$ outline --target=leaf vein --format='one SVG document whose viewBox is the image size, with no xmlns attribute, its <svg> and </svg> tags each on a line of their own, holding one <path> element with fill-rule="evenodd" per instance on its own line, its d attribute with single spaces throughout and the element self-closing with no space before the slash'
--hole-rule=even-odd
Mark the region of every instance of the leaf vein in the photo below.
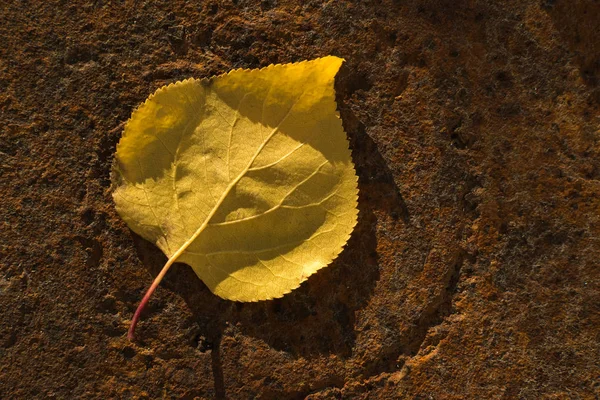
<svg viewBox="0 0 600 400">
<path fill-rule="evenodd" d="M 302 181 L 296 185 L 285 195 L 279 203 L 267 210 L 262 213 L 239 219 L 209 224 L 211 226 L 220 226 L 229 225 L 241 222 L 245 222 L 251 220 L 259 218 L 265 215 L 275 211 L 280 208 L 295 209 L 301 209 L 320 205 L 327 200 L 333 196 L 335 192 L 327 196 L 318 202 L 306 204 L 301 206 L 286 206 L 282 203 L 300 186 L 311 178 L 318 173 L 320 168 L 325 165 L 329 161 L 326 161 L 318 167 L 316 171 L 312 173 L 306 178 Z"/>
<path fill-rule="evenodd" d="M 187 254 L 209 257 L 212 256 L 224 255 L 235 254 L 254 254 L 265 253 L 291 246 L 296 246 L 300 245 L 305 242 L 310 240 L 310 238 L 301 240 L 295 241 L 268 248 L 252 250 L 227 250 L 217 251 L 206 253 L 202 253 L 194 252 L 187 250 L 186 251 Z"/>
<path fill-rule="evenodd" d="M 277 278 L 288 280 L 295 280 L 294 278 L 290 278 L 276 274 L 272 271 L 270 267 L 266 264 L 259 258 L 257 258 L 258 262 L 262 265 L 268 270 L 270 274 Z"/>
</svg>

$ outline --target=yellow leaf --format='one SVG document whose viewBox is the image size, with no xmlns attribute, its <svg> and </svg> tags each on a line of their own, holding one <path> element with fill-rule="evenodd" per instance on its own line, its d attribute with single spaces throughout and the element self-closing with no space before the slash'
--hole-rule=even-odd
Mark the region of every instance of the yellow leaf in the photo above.
<svg viewBox="0 0 600 400">
<path fill-rule="evenodd" d="M 280 297 L 296 288 L 312 274 L 331 263 L 346 243 L 357 221 L 357 181 L 346 136 L 336 109 L 334 80 L 343 60 L 332 56 L 314 60 L 282 65 L 274 65 L 258 70 L 237 70 L 209 79 L 190 79 L 163 87 L 147 99 L 133 114 L 117 147 L 115 170 L 116 188 L 113 194 L 117 210 L 132 230 L 158 246 L 170 258 L 141 303 L 141 309 L 170 266 L 176 261 L 188 264 L 214 293 L 224 298 L 239 301 L 256 301 Z M 131 329 L 139 317 L 137 312 Z"/>
</svg>

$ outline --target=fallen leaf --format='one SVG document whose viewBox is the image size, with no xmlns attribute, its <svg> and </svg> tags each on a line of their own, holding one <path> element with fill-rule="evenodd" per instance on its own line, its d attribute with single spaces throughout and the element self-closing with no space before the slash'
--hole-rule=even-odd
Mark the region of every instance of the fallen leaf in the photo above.
<svg viewBox="0 0 600 400">
<path fill-rule="evenodd" d="M 346 136 L 336 109 L 334 80 L 343 60 L 332 56 L 319 59 L 252 70 L 239 69 L 210 79 L 189 79 L 160 88 L 132 113 L 117 148 L 113 177 L 116 188 L 113 194 L 118 212 L 133 231 L 157 245 L 170 258 L 146 294 L 134 316 L 129 334 L 130 338 L 141 311 L 171 265 L 176 261 L 188 264 L 212 291 L 222 298 L 239 301 L 257 301 L 280 297 L 296 288 L 312 274 L 331 263 L 341 251 L 357 222 L 357 180 Z"/>
</svg>

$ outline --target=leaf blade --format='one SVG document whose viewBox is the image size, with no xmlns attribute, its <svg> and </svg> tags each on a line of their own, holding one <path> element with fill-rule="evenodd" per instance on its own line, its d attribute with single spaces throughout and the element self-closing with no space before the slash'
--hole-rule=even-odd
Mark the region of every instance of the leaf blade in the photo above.
<svg viewBox="0 0 600 400">
<path fill-rule="evenodd" d="M 207 81 L 189 80 L 172 85 L 152 96 L 134 113 L 117 150 L 117 167 L 124 183 L 114 192 L 117 209 L 133 230 L 156 243 L 169 257 L 188 264 L 216 295 L 233 300 L 254 301 L 279 297 L 295 288 L 309 276 L 330 263 L 342 250 L 357 220 L 357 182 L 346 137 L 335 106 L 334 78 L 343 60 L 335 56 L 294 64 L 270 66 L 260 70 L 237 70 Z M 164 148 L 149 172 L 131 167 L 134 146 L 142 146 L 140 160 Z M 154 124 L 154 117 L 159 121 L 154 129 L 143 126 Z M 195 106 L 181 105 L 186 101 L 196 102 Z"/>
</svg>

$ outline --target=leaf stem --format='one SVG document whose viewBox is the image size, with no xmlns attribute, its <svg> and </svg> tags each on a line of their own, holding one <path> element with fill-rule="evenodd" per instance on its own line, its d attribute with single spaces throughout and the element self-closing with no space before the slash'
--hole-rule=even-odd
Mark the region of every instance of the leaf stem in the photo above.
<svg viewBox="0 0 600 400">
<path fill-rule="evenodd" d="M 147 291 L 134 314 L 127 336 L 130 341 L 133 341 L 135 328 L 140 318 L 141 314 L 145 308 L 150 298 L 160 283 L 171 266 L 176 260 L 176 259 L 179 254 L 175 254 L 177 255 L 170 258 L 156 277 Z"/>
</svg>

